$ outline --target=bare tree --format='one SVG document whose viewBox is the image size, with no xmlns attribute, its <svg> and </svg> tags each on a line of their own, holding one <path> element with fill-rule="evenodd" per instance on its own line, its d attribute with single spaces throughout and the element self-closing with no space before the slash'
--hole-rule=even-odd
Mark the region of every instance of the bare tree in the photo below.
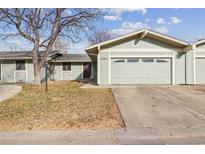
<svg viewBox="0 0 205 154">
<path fill-rule="evenodd" d="M 58 37 L 57 38 L 52 47 L 52 51 L 55 52 L 57 51 L 63 53 L 67 53 L 67 52 L 70 47 L 68 42 L 63 40 L 62 38 Z"/>
<path fill-rule="evenodd" d="M 92 45 L 106 41 L 112 38 L 111 34 L 109 33 L 107 29 L 104 29 L 100 30 L 93 30 L 88 37 L 88 42 L 89 40 L 90 45 Z"/>
<path fill-rule="evenodd" d="M 68 39 L 73 42 L 77 42 L 80 38 L 79 36 L 79 32 L 83 32 L 86 28 L 91 28 L 91 21 L 100 15 L 100 9 L 72 9 L 72 10 L 60 8 L 52 9 L 48 9 L 35 8 L 31 9 L 0 9 L 0 25 L 3 30 L 7 31 L 11 31 L 12 35 L 19 35 L 32 43 L 33 64 L 34 68 L 34 74 L 35 84 L 41 84 L 40 71 L 45 63 L 50 52 L 52 52 L 53 45 L 58 37 L 64 38 Z M 43 54 L 39 55 L 39 51 L 42 51 Z M 15 29 L 16 34 L 13 33 Z"/>
</svg>

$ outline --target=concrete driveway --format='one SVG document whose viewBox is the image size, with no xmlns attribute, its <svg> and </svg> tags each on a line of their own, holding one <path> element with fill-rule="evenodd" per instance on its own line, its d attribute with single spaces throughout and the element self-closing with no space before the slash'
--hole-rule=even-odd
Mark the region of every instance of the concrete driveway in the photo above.
<svg viewBox="0 0 205 154">
<path fill-rule="evenodd" d="M 15 95 L 22 90 L 22 87 L 19 85 L 0 85 L 0 102 L 14 96 Z"/>
<path fill-rule="evenodd" d="M 118 138 L 122 144 L 179 144 L 177 143 L 186 144 L 191 144 L 196 143 L 198 144 L 205 143 L 205 86 L 171 86 L 167 85 L 159 86 L 142 86 L 122 86 L 113 88 L 113 92 L 115 96 L 123 117 L 125 122 L 127 131 L 121 131 L 116 130 L 117 139 Z"/>
</svg>

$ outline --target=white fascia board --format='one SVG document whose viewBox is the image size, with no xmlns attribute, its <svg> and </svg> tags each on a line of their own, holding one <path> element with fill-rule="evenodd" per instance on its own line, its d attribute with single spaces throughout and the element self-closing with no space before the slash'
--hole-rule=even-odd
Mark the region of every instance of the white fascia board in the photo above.
<svg viewBox="0 0 205 154">
<path fill-rule="evenodd" d="M 188 52 L 196 49 L 196 45 L 195 44 L 191 44 L 186 47 L 184 48 L 183 49 L 184 52 Z"/>
<path fill-rule="evenodd" d="M 144 36 L 145 38 L 148 32 L 147 30 L 144 30 L 144 33 L 143 31 L 140 37 L 141 40 L 142 38 L 143 40 Z"/>
<path fill-rule="evenodd" d="M 199 41 L 198 41 L 192 44 L 199 45 L 205 43 L 205 40 L 201 40 Z"/>
<path fill-rule="evenodd" d="M 89 47 L 85 49 L 86 51 L 91 49 L 96 48 L 99 46 L 100 46 L 110 43 L 123 39 L 129 37 L 136 35 L 145 31 L 146 30 L 141 30 L 139 31 L 125 35 L 118 37 L 114 39 L 109 40 L 95 45 Z"/>
<path fill-rule="evenodd" d="M 189 45 L 189 43 L 184 41 L 182 41 L 178 39 L 168 36 L 155 32 L 151 31 L 149 31 L 147 32 L 153 35 L 159 36 L 160 37 L 171 41 L 174 42 L 187 46 Z"/>
</svg>

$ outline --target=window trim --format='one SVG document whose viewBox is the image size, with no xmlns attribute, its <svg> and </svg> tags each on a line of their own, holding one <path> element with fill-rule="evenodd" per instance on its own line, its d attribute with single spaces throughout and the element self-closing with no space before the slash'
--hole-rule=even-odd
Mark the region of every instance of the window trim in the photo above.
<svg viewBox="0 0 205 154">
<path fill-rule="evenodd" d="M 72 69 L 72 63 L 70 62 L 62 62 L 62 71 L 65 72 L 70 72 Z M 70 69 L 68 70 L 64 70 L 64 64 L 66 63 L 70 65 Z"/>
<path fill-rule="evenodd" d="M 15 71 L 19 72 L 23 72 L 26 71 L 26 61 L 24 60 L 15 60 Z M 17 62 L 24 62 L 24 69 L 20 70 L 21 69 L 17 69 Z"/>
</svg>

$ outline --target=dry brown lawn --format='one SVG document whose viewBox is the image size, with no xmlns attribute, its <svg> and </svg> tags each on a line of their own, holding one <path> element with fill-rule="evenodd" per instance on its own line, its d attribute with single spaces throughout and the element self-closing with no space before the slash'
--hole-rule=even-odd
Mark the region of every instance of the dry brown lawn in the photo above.
<svg viewBox="0 0 205 154">
<path fill-rule="evenodd" d="M 0 103 L 0 130 L 55 130 L 88 129 L 102 129 L 119 128 L 124 126 L 122 118 L 117 106 L 113 95 L 110 89 L 84 89 L 80 88 L 84 83 L 72 82 L 67 82 L 55 82 L 49 84 L 49 90 L 47 94 L 44 92 L 45 85 L 36 86 L 27 84 L 23 86 L 23 91 L 18 94 L 12 98 L 8 100 L 4 101 Z"/>
</svg>

